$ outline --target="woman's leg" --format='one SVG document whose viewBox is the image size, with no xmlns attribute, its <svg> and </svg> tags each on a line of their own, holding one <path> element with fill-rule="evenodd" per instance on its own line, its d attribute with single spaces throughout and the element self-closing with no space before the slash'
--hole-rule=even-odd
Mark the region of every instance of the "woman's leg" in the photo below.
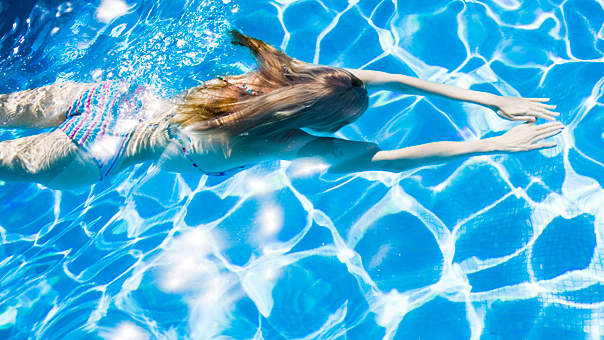
<svg viewBox="0 0 604 340">
<path fill-rule="evenodd" d="M 36 182 L 52 186 L 64 187 L 75 186 L 92 183 L 98 180 L 98 169 L 91 160 L 85 158 L 81 149 L 59 129 L 52 132 L 0 142 L 0 180 L 13 181 L 27 181 Z"/>
<path fill-rule="evenodd" d="M 49 85 L 38 88 L 7 94 L 0 94 L 0 127 L 13 128 L 41 128 L 56 127 L 60 125 L 65 118 L 65 114 L 71 105 L 83 91 L 93 86 L 95 84 L 77 83 L 63 83 Z"/>
</svg>

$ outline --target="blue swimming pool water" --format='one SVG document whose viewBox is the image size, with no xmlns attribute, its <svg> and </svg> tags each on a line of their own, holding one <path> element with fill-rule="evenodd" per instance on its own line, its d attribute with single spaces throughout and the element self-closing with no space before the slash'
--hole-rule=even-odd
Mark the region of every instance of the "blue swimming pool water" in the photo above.
<svg viewBox="0 0 604 340">
<path fill-rule="evenodd" d="M 320 167 L 284 162 L 260 165 L 225 179 L 164 173 L 151 166 L 139 166 L 95 186 L 60 192 L 35 184 L 0 182 L 0 339 L 16 339 L 601 339 L 604 333 L 604 63 L 604 5 L 601 0 L 535 1 L 497 0 L 359 0 L 284 0 L 28 1 L 1 1 L 0 6 L 0 94 L 62 81 L 90 82 L 120 78 L 143 80 L 168 97 L 215 75 L 240 72 L 254 66 L 247 52 L 228 45 L 223 34 L 231 26 L 268 42 L 305 61 L 407 74 L 454 85 L 508 95 L 552 98 L 568 128 L 554 139 L 560 147 L 528 153 L 474 157 L 403 173 L 369 172 L 340 176 L 322 174 Z M 371 96 L 371 108 L 358 122 L 337 132 L 338 137 L 375 142 L 386 149 L 439 140 L 474 139 L 512 127 L 483 106 L 379 91 Z M 0 139 L 5 140 L 40 131 L 3 130 Z"/>
</svg>

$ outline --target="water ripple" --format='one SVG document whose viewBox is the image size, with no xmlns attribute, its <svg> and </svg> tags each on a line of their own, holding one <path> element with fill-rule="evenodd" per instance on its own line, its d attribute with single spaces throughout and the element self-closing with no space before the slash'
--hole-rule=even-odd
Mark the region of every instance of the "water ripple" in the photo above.
<svg viewBox="0 0 604 340">
<path fill-rule="evenodd" d="M 510 155 L 481 156 L 401 173 L 369 172 L 340 176 L 323 174 L 324 165 L 284 162 L 260 165 L 227 178 L 159 172 L 154 166 L 140 165 L 96 186 L 60 192 L 36 184 L 0 183 L 0 338 L 69 339 L 93 338 L 118 339 L 315 339 L 432 338 L 436 339 L 523 338 L 601 338 L 604 307 L 604 158 L 600 147 L 604 134 L 604 7 L 599 0 L 540 1 L 484 0 L 395 1 L 391 0 L 162 1 L 106 0 L 84 2 L 54 1 L 13 5 L 0 1 L 0 57 L 1 93 L 63 81 L 94 81 L 119 78 L 138 79 L 152 84 L 168 97 L 218 73 L 240 72 L 253 64 L 248 54 L 225 43 L 225 33 L 229 25 L 261 38 L 305 61 L 402 73 L 459 86 L 514 96 L 549 97 L 557 104 L 567 129 L 554 139 L 560 146 L 551 150 Z M 340 137 L 375 142 L 385 149 L 445 139 L 456 140 L 479 138 L 511 127 L 489 110 L 475 105 L 380 91 L 371 95 L 371 109 L 358 122 L 337 132 Z M 0 136 L 4 140 L 37 132 L 5 129 Z"/>
</svg>

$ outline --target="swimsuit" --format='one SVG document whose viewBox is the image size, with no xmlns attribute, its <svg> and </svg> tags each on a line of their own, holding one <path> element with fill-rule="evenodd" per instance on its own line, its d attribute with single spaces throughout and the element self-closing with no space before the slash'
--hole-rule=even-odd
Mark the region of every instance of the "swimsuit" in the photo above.
<svg viewBox="0 0 604 340">
<path fill-rule="evenodd" d="M 217 80 L 218 79 L 224 82 L 229 85 L 235 86 L 244 91 L 252 95 L 256 96 L 260 94 L 261 94 L 261 92 L 254 90 L 244 83 L 241 84 L 235 83 L 230 82 L 229 79 L 222 76 L 217 76 Z"/>
<path fill-rule="evenodd" d="M 67 110 L 65 120 L 58 128 L 77 144 L 85 149 L 98 166 L 100 171 L 100 181 L 108 176 L 116 166 L 120 157 L 123 153 L 126 145 L 137 125 L 145 120 L 143 104 L 140 98 L 146 88 L 117 81 L 109 81 L 98 84 L 82 93 Z"/>
<path fill-rule="evenodd" d="M 145 87 L 118 81 L 108 81 L 96 85 L 82 93 L 69 108 L 66 114 L 65 120 L 59 127 L 64 133 L 78 145 L 85 149 L 98 166 L 100 171 L 100 181 L 109 176 L 116 167 L 135 128 L 148 118 L 144 115 L 144 107 L 141 98 Z M 215 176 L 222 176 L 246 168 L 246 165 L 219 172 L 207 172 L 200 168 L 191 157 L 191 142 L 189 138 L 187 142 L 177 133 L 173 133 L 169 127 L 168 131 L 169 137 L 177 142 L 186 159 L 196 168 L 206 175 Z M 223 77 L 219 76 L 217 78 L 230 85 L 235 86 L 250 95 L 258 95 L 261 93 L 250 88 L 245 84 L 236 84 Z"/>
<path fill-rule="evenodd" d="M 204 174 L 210 176 L 223 176 L 235 173 L 248 167 L 250 165 L 244 165 L 237 167 L 232 168 L 224 171 L 216 172 L 209 172 L 204 170 L 199 166 L 196 163 L 192 158 L 191 153 L 193 149 L 191 146 L 192 143 L 189 137 L 183 139 L 179 133 L 174 133 L 171 128 L 168 128 L 168 134 L 170 138 L 176 141 L 185 158 L 193 167 L 197 169 Z"/>
<path fill-rule="evenodd" d="M 196 163 L 191 157 L 191 153 L 193 150 L 191 146 L 191 142 L 190 138 L 184 138 L 178 133 L 174 133 L 169 127 L 168 132 L 169 137 L 174 140 L 179 144 L 179 148 L 183 153 L 184 157 L 190 162 L 193 167 L 197 169 L 204 174 L 211 176 L 222 176 L 234 173 L 249 167 L 249 165 L 244 165 L 223 171 L 217 172 L 209 172 L 205 171 L 199 166 Z M 224 82 L 228 85 L 235 86 L 248 94 L 255 96 L 262 94 L 260 91 L 254 90 L 244 83 L 240 84 L 230 82 L 229 79 L 221 76 L 217 76 L 217 80 L 218 79 Z"/>
</svg>

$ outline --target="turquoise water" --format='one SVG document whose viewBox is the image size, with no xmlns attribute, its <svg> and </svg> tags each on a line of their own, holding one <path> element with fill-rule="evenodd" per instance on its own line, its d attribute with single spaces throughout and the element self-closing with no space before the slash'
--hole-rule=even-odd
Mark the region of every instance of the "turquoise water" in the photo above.
<svg viewBox="0 0 604 340">
<path fill-rule="evenodd" d="M 55 191 L 36 184 L 0 182 L 0 339 L 538 339 L 600 339 L 604 333 L 604 97 L 604 5 L 600 0 L 540 1 L 493 0 L 383 1 L 265 1 L 249 0 L 47 1 L 0 1 L 0 94 L 62 81 L 92 82 L 107 79 L 138 79 L 154 86 L 168 97 L 215 75 L 242 72 L 254 66 L 246 51 L 227 45 L 224 34 L 230 25 L 269 42 L 303 61 L 408 74 L 444 83 L 513 96 L 551 97 L 568 128 L 555 138 L 558 148 L 526 153 L 475 157 L 402 173 L 368 172 L 339 176 L 323 174 L 321 167 L 283 162 L 262 164 L 227 178 L 172 174 L 144 164 L 100 184 L 71 191 Z M 358 121 L 336 133 L 338 137 L 375 142 L 387 149 L 439 140 L 460 140 L 492 135 L 513 126 L 485 108 L 438 98 L 378 92 L 372 94 L 370 110 Z M 2 130 L 1 141 L 40 131 Z"/>
</svg>

